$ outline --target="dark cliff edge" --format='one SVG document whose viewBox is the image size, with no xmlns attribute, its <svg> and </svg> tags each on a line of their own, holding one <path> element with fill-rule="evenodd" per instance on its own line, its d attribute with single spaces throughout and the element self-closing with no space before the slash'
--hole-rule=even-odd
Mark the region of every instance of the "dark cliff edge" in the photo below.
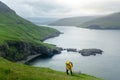
<svg viewBox="0 0 120 80">
<path fill-rule="evenodd" d="M 32 60 L 33 59 L 34 59 L 38 57 L 42 57 L 42 56 L 46 58 L 49 58 L 56 54 L 59 54 L 61 52 L 59 48 L 56 48 L 58 47 L 51 49 L 53 48 L 49 48 L 43 45 L 35 44 L 29 42 L 19 41 L 7 41 L 2 45 L 0 45 L 0 56 L 5 58 L 11 61 L 17 62 L 26 63 Z"/>
</svg>

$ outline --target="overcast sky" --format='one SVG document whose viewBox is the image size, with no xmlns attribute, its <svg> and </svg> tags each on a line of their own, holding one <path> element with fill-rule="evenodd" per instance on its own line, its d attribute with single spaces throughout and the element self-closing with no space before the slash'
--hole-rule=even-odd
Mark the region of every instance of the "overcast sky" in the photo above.
<svg viewBox="0 0 120 80">
<path fill-rule="evenodd" d="M 51 17 L 55 18 L 57 17 L 61 18 L 66 17 L 78 16 L 95 15 L 100 15 L 107 14 L 115 12 L 119 12 L 120 10 L 120 0 L 0 0 L 9 6 L 11 8 L 16 11 L 16 13 L 23 17 Z"/>
</svg>

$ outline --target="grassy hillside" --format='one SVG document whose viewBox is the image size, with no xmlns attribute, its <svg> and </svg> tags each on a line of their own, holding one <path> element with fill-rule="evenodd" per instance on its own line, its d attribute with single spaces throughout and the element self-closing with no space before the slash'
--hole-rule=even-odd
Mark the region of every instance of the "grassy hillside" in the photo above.
<svg viewBox="0 0 120 80">
<path fill-rule="evenodd" d="M 50 25 L 59 26 L 77 26 L 83 23 L 94 19 L 98 17 L 99 16 L 84 16 L 82 17 L 73 17 L 60 19 L 50 24 Z"/>
<path fill-rule="evenodd" d="M 33 42 L 39 42 L 41 38 L 46 37 L 44 36 L 50 35 L 58 31 L 55 30 L 50 28 L 49 28 L 38 26 L 37 26 L 26 20 L 22 18 L 15 14 L 7 13 L 0 13 L 0 43 L 3 43 L 3 41 L 8 40 L 19 40 Z"/>
<path fill-rule="evenodd" d="M 67 75 L 65 74 L 67 73 L 55 71 L 47 68 L 41 68 L 33 67 L 25 65 L 13 63 L 6 60 L 0 57 L 0 80 L 100 80 L 102 79 L 95 78 L 95 77 L 84 74 L 74 74 L 73 76 Z"/>
<path fill-rule="evenodd" d="M 1 56 L 12 61 L 15 61 L 25 59 L 27 58 L 27 56 L 35 54 L 41 54 L 50 55 L 48 56 L 53 55 L 55 47 L 56 46 L 48 45 L 50 44 L 45 44 L 40 41 L 41 40 L 54 34 L 58 33 L 58 31 L 54 29 L 49 28 L 40 26 L 38 26 L 26 20 L 19 16 L 12 10 L 6 5 L 0 1 L 0 56 Z"/>
<path fill-rule="evenodd" d="M 91 28 L 95 29 L 93 28 L 98 29 L 120 29 L 120 13 L 116 13 L 112 14 L 98 18 L 84 23 L 81 25 L 78 26 L 80 27 L 87 28 Z"/>
</svg>

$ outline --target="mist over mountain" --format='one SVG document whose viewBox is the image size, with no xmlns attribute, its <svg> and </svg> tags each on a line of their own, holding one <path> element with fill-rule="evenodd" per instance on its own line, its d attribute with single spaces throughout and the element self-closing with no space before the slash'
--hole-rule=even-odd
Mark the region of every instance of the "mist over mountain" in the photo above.
<svg viewBox="0 0 120 80">
<path fill-rule="evenodd" d="M 78 26 L 78 25 L 88 21 L 92 20 L 96 18 L 98 18 L 98 16 L 82 16 L 84 17 L 80 16 L 82 17 L 73 17 L 60 19 L 50 24 L 50 25 L 59 26 Z"/>
<path fill-rule="evenodd" d="M 78 17 L 66 18 L 60 19 L 50 24 L 50 25 L 61 26 L 75 26 L 84 28 L 97 29 L 120 29 L 120 12 L 116 12 L 118 13 L 108 14 L 110 15 L 98 16 L 88 16 Z"/>
<path fill-rule="evenodd" d="M 58 18 L 50 18 L 38 17 L 30 17 L 26 18 L 26 19 L 36 24 L 43 25 L 47 25 L 54 22 L 58 20 Z"/>
<path fill-rule="evenodd" d="M 116 13 L 114 13 L 109 15 L 103 16 L 99 18 L 97 18 L 93 20 L 86 22 L 81 25 L 78 26 L 81 27 L 85 28 L 98 29 L 120 29 L 120 12 Z"/>
</svg>

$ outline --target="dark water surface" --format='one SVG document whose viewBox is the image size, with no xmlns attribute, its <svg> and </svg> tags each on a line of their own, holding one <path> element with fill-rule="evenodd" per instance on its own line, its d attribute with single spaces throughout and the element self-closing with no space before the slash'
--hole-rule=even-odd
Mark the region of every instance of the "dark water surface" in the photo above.
<svg viewBox="0 0 120 80">
<path fill-rule="evenodd" d="M 45 43 L 48 43 L 57 45 L 58 47 L 69 48 L 75 48 L 79 50 L 86 48 L 98 48 L 103 50 L 105 52 L 101 55 L 91 56 L 85 57 L 80 55 L 79 53 L 71 52 L 67 53 L 69 52 L 64 51 L 60 54 L 56 55 L 49 59 L 38 59 L 30 63 L 32 64 L 30 65 L 44 67 L 48 67 L 52 69 L 61 71 L 65 71 L 65 61 L 68 60 L 72 61 L 74 66 L 73 67 L 73 71 L 76 72 L 82 71 L 80 72 L 85 73 L 98 77 L 100 77 L 106 80 L 120 80 L 120 30 L 95 30 L 85 29 L 74 27 L 68 27 L 56 26 L 52 27 L 55 28 L 64 33 L 65 34 L 62 34 L 58 37 L 52 38 L 45 41 Z"/>
</svg>

